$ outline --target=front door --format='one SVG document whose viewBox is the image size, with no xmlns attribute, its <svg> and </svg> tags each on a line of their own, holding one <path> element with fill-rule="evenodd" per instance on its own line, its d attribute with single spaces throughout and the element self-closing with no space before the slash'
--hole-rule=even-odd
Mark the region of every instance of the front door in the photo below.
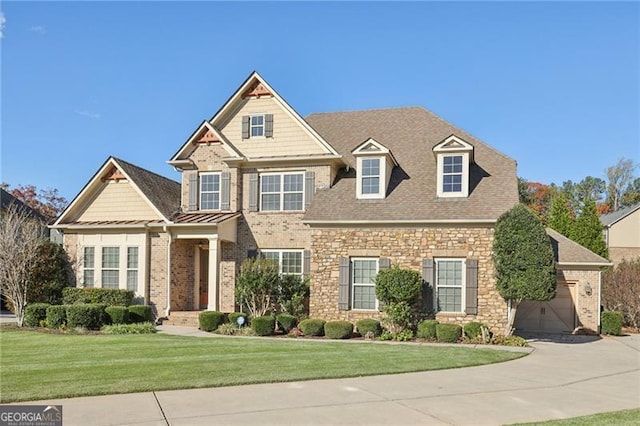
<svg viewBox="0 0 640 426">
<path fill-rule="evenodd" d="M 199 309 L 203 310 L 207 309 L 208 303 L 208 282 L 209 260 L 209 256 L 208 249 L 202 247 L 199 251 Z"/>
</svg>

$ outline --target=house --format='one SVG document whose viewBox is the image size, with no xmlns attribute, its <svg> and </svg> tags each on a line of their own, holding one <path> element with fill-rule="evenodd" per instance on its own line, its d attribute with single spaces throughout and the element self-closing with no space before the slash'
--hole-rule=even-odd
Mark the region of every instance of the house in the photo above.
<svg viewBox="0 0 640 426">
<path fill-rule="evenodd" d="M 167 162 L 182 173 L 180 184 L 116 158 L 109 158 L 53 225 L 64 233 L 65 246 L 81 260 L 77 280 L 85 286 L 129 288 L 154 307 L 156 315 L 174 320 L 203 309 L 233 312 L 235 279 L 240 264 L 247 258 L 259 255 L 276 260 L 283 274 L 296 274 L 310 278 L 310 316 L 354 321 L 380 315 L 372 279 L 380 269 L 396 264 L 420 271 L 424 279 L 422 311 L 444 322 L 482 321 L 499 333 L 504 331 L 508 307 L 496 289 L 491 255 L 495 222 L 500 215 L 518 203 L 516 161 L 421 107 L 313 114 L 303 119 L 260 75 L 253 72 L 211 118 L 198 126 Z M 582 315 L 582 307 L 593 313 L 599 309 L 599 281 L 594 280 L 588 300 L 579 303 L 571 323 L 596 329 L 600 323 L 596 315 Z M 600 264 L 584 251 L 567 268 L 593 268 L 598 280 Z M 576 288 L 584 287 L 583 276 L 567 274 L 566 279 Z M 557 244 L 560 252 L 569 245 Z"/>
<path fill-rule="evenodd" d="M 604 228 L 604 236 L 609 252 L 610 259 L 616 264 L 625 259 L 629 261 L 640 258 L 640 202 L 600 216 L 600 220 Z"/>
</svg>

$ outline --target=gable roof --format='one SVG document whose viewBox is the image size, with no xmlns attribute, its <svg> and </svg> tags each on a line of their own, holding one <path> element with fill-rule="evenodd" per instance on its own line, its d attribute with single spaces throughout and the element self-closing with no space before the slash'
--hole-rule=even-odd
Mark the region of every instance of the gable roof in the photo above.
<svg viewBox="0 0 640 426">
<path fill-rule="evenodd" d="M 42 222 L 46 223 L 47 219 L 40 213 L 27 205 L 24 202 L 17 198 L 7 191 L 1 188 L 0 189 L 0 210 L 4 210 L 8 209 L 11 205 L 15 205 L 17 209 L 23 211 L 28 215 Z"/>
<path fill-rule="evenodd" d="M 551 240 L 556 261 L 560 266 L 565 265 L 575 265 L 608 266 L 612 264 L 608 260 L 594 253 L 588 249 L 550 228 L 546 228 L 546 231 Z"/>
<path fill-rule="evenodd" d="M 609 227 L 620 220 L 628 216 L 640 208 L 640 203 L 638 203 L 633 205 L 616 210 L 616 211 L 601 215 L 599 218 L 604 227 Z"/>
<path fill-rule="evenodd" d="M 317 192 L 304 218 L 305 223 L 356 222 L 493 222 L 503 213 L 518 203 L 516 162 L 473 136 L 445 121 L 422 107 L 398 108 L 345 112 L 312 114 L 306 118 L 307 122 L 342 154 L 350 168 L 357 166 L 352 151 L 365 140 L 372 138 L 389 149 L 399 165 L 393 169 L 386 198 L 373 200 L 356 199 L 356 186 L 355 171 L 344 170 L 331 188 Z M 437 164 L 432 149 L 452 134 L 474 146 L 474 163 L 470 165 L 470 189 L 468 198 L 438 198 L 436 189 L 437 181 Z"/>
<path fill-rule="evenodd" d="M 116 167 L 127 179 L 134 188 L 167 223 L 180 208 L 181 192 L 181 187 L 180 183 L 115 157 L 109 157 L 80 192 L 63 212 L 53 226 L 69 223 L 68 217 L 82 202 L 86 198 L 90 196 L 100 182 L 100 179 L 106 175 L 112 167 Z"/>
</svg>

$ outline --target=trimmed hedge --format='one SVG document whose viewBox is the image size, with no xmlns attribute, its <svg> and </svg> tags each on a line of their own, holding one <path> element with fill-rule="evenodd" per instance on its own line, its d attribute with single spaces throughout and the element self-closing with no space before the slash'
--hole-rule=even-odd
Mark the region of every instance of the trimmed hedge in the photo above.
<svg viewBox="0 0 640 426">
<path fill-rule="evenodd" d="M 303 334 L 309 336 L 324 336 L 324 331 L 325 321 L 321 319 L 305 319 L 299 323 L 298 327 Z"/>
<path fill-rule="evenodd" d="M 350 338 L 353 332 L 353 324 L 348 321 L 338 320 L 326 322 L 324 326 L 324 332 L 326 337 L 332 339 L 346 339 Z"/>
<path fill-rule="evenodd" d="M 148 334 L 157 332 L 155 325 L 150 322 L 143 322 L 145 323 L 125 324 L 104 325 L 101 330 L 103 334 Z"/>
<path fill-rule="evenodd" d="M 482 331 L 482 327 L 486 327 L 485 325 L 479 322 L 472 322 L 465 324 L 463 328 L 464 334 L 464 335 L 470 339 L 474 339 L 481 335 Z"/>
<path fill-rule="evenodd" d="M 609 335 L 622 335 L 623 313 L 616 311 L 603 311 L 601 314 L 601 333 Z M 26 315 L 25 318 L 26 321 Z"/>
<path fill-rule="evenodd" d="M 39 327 L 41 323 L 46 320 L 46 310 L 50 305 L 47 303 L 33 303 L 25 306 L 23 324 L 29 327 Z"/>
<path fill-rule="evenodd" d="M 361 336 L 365 337 L 368 333 L 372 333 L 374 337 L 379 337 L 382 333 L 382 329 L 381 325 L 379 321 L 374 319 L 362 319 L 356 322 L 356 327 L 357 331 Z"/>
<path fill-rule="evenodd" d="M 225 314 L 221 312 L 217 311 L 204 311 L 199 314 L 199 328 L 204 331 L 211 332 L 217 329 L 224 322 Z"/>
<path fill-rule="evenodd" d="M 416 337 L 424 339 L 435 339 L 437 336 L 436 331 L 436 327 L 439 323 L 437 320 L 430 319 L 424 320 L 419 323 L 417 329 Z"/>
<path fill-rule="evenodd" d="M 462 334 L 462 327 L 457 324 L 436 324 L 436 337 L 438 342 L 449 343 L 455 343 L 461 338 Z"/>
<path fill-rule="evenodd" d="M 107 314 L 110 324 L 125 324 L 129 323 L 129 312 L 127 307 L 123 306 L 109 306 L 105 308 L 105 313 Z"/>
<path fill-rule="evenodd" d="M 276 318 L 277 322 L 286 334 L 287 333 L 297 325 L 297 320 L 295 316 L 288 314 L 279 314 Z"/>
<path fill-rule="evenodd" d="M 127 306 L 131 305 L 134 297 L 134 292 L 129 290 L 118 289 L 86 288 L 68 287 L 63 289 L 63 304 L 95 304 L 102 303 L 111 306 Z"/>
<path fill-rule="evenodd" d="M 248 314 L 241 312 L 232 312 L 227 314 L 228 319 L 229 323 L 233 324 L 238 327 L 238 323 L 237 321 L 239 317 L 243 317 L 245 321 L 244 322 L 242 326 L 247 326 L 249 321 L 249 317 Z"/>
<path fill-rule="evenodd" d="M 47 327 L 52 328 L 60 328 L 64 326 L 66 322 L 66 315 L 67 305 L 50 305 L 46 310 L 46 321 Z"/>
<path fill-rule="evenodd" d="M 66 310 L 67 318 L 67 326 L 70 328 L 83 327 L 89 329 L 100 329 L 104 324 L 106 315 L 105 312 L 106 305 L 102 304 L 76 304 L 72 305 L 68 305 Z"/>
<path fill-rule="evenodd" d="M 151 306 L 147 305 L 131 305 L 127 307 L 129 318 L 129 322 L 131 323 L 152 322 L 153 317 L 152 312 Z"/>
<path fill-rule="evenodd" d="M 258 336 L 269 336 L 275 334 L 275 318 L 271 316 L 263 316 L 254 318 L 251 322 L 251 327 Z"/>
</svg>

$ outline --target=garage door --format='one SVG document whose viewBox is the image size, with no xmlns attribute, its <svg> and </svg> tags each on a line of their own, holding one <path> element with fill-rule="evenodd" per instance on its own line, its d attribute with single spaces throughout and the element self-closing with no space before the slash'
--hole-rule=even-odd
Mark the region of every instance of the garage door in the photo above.
<svg viewBox="0 0 640 426">
<path fill-rule="evenodd" d="M 558 283 L 556 293 L 556 297 L 550 301 L 546 302 L 523 301 L 518 308 L 516 313 L 515 326 L 518 331 L 556 333 L 563 333 L 572 332 L 575 328 L 575 306 L 574 302 L 575 290 L 575 284 L 571 283 Z"/>
</svg>

